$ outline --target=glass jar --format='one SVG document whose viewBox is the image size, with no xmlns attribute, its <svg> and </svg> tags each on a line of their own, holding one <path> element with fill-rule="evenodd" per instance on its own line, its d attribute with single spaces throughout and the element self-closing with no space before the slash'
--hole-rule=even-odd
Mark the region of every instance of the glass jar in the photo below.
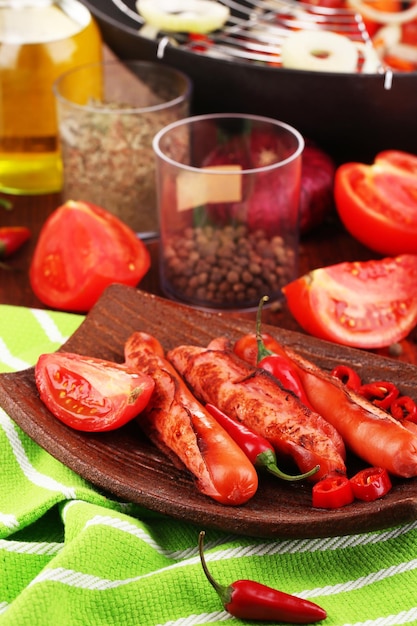
<svg viewBox="0 0 417 626">
<path fill-rule="evenodd" d="M 102 42 L 99 30 L 88 9 L 77 0 L 0 0 L 0 191 L 18 194 L 30 194 L 60 191 L 62 184 L 62 169 L 58 141 L 56 109 L 52 86 L 57 77 L 72 68 L 87 62 L 96 62 L 102 60 Z"/>
</svg>

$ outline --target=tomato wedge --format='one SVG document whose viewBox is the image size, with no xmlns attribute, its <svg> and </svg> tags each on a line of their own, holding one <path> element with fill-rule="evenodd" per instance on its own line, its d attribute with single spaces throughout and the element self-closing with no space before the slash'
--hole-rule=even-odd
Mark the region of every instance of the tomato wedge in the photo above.
<svg viewBox="0 0 417 626">
<path fill-rule="evenodd" d="M 119 283 L 136 286 L 150 267 L 150 255 L 144 244 L 127 225 L 106 210 L 90 203 L 77 201 L 69 201 L 54 211 L 45 223 L 39 237 L 30 268 L 30 280 L 33 291 L 43 303 L 53 308 L 69 311 L 86 312 L 93 306 L 107 286 L 113 283 Z"/>
<path fill-rule="evenodd" d="M 334 190 L 336 208 L 343 224 L 353 237 L 371 249 L 384 255 L 397 255 L 407 253 L 415 253 L 417 249 L 417 156 L 399 151 L 392 150 L 379 153 L 372 165 L 357 163 L 345 163 L 336 170 Z"/>
<path fill-rule="evenodd" d="M 91 432 L 109 431 L 121 427 L 140 413 L 148 403 L 154 388 L 154 381 L 150 376 L 139 373 L 122 364 L 66 352 L 59 352 L 40 355 L 35 367 L 35 380 L 41 399 L 52 413 L 61 421 L 74 429 Z"/>
<path fill-rule="evenodd" d="M 283 287 L 289 310 L 303 329 L 314 336 L 348 346 L 369 349 L 386 347 L 403 339 L 417 323 L 417 255 L 403 255 L 395 258 L 358 262 L 346 262 L 314 270 Z"/>
</svg>

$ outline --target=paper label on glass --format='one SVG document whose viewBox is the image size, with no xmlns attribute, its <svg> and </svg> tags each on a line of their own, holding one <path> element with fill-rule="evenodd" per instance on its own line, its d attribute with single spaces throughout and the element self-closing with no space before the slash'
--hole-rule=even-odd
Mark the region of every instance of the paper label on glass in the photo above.
<svg viewBox="0 0 417 626">
<path fill-rule="evenodd" d="M 187 171 L 181 172 L 176 181 L 177 205 L 177 210 L 182 211 L 212 203 L 217 203 L 240 202 L 242 198 L 241 169 L 241 165 L 217 165 L 204 168 L 199 172 L 191 172 Z M 214 173 L 213 170 L 224 172 L 218 174 Z M 223 173 L 228 171 L 227 175 Z"/>
</svg>

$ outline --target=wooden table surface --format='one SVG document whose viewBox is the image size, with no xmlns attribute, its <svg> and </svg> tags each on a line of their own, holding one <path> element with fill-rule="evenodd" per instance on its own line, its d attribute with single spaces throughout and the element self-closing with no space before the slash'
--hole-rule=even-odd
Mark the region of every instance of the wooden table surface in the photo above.
<svg viewBox="0 0 417 626">
<path fill-rule="evenodd" d="M 32 256 L 40 230 L 47 217 L 61 204 L 60 194 L 50 194 L 48 195 L 18 196 L 3 196 L 13 205 L 8 210 L 0 205 L 0 225 L 25 225 L 31 229 L 32 237 L 21 249 L 0 265 L 0 304 L 8 304 L 29 307 L 45 308 L 31 290 L 28 274 Z M 365 260 L 378 257 L 351 237 L 338 222 L 336 215 L 332 215 L 325 224 L 301 239 L 299 257 L 299 275 L 319 267 L 343 261 Z M 162 296 L 158 276 L 158 241 L 147 242 L 152 258 L 151 269 L 139 285 L 141 289 Z M 263 317 L 264 322 L 292 330 L 301 330 L 283 303 L 279 311 L 274 307 L 265 307 Z M 415 330 L 408 339 L 402 343 L 403 351 L 399 358 L 405 361 L 417 363 L 417 334 Z M 240 312 L 245 317 L 255 318 L 255 312 Z"/>
</svg>

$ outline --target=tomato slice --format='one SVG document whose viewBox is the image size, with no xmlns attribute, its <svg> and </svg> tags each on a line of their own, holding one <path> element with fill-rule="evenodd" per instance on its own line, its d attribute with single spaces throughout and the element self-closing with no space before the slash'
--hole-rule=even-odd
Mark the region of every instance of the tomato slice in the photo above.
<svg viewBox="0 0 417 626">
<path fill-rule="evenodd" d="M 350 481 L 355 498 L 368 502 L 373 501 L 385 495 L 391 490 L 392 486 L 389 475 L 386 469 L 378 467 L 370 467 L 360 471 L 351 478 Z"/>
<path fill-rule="evenodd" d="M 93 432 L 113 430 L 122 426 L 135 417 L 143 410 L 149 401 L 154 388 L 154 382 L 151 377 L 130 369 L 125 365 L 91 357 L 87 357 L 72 353 L 58 352 L 40 355 L 35 367 L 35 381 L 42 400 L 51 412 L 65 424 L 77 430 Z"/>
<path fill-rule="evenodd" d="M 42 302 L 50 307 L 70 311 L 87 312 L 95 303 L 107 286 L 113 283 L 120 283 L 133 286 L 137 285 L 150 267 L 150 256 L 146 247 L 130 228 L 113 215 L 102 208 L 86 202 L 68 201 L 53 212 L 42 228 L 35 250 L 30 269 L 30 280 L 33 291 Z"/>
<path fill-rule="evenodd" d="M 336 208 L 342 222 L 351 235 L 371 249 L 385 255 L 396 255 L 406 253 L 416 253 L 417 246 L 417 156 L 398 151 L 384 151 L 375 158 L 374 164 L 348 163 L 342 165 L 336 170 L 334 191 Z"/>
<path fill-rule="evenodd" d="M 290 283 L 283 288 L 290 312 L 305 331 L 317 337 L 352 347 L 369 349 L 385 347 L 402 340 L 417 323 L 417 255 L 403 255 L 395 258 L 358 262 L 346 262 L 314 270 Z"/>
<path fill-rule="evenodd" d="M 312 489 L 312 503 L 314 508 L 340 508 L 353 502 L 354 498 L 353 490 L 350 480 L 345 476 L 329 476 L 324 478 L 314 485 Z"/>
</svg>

